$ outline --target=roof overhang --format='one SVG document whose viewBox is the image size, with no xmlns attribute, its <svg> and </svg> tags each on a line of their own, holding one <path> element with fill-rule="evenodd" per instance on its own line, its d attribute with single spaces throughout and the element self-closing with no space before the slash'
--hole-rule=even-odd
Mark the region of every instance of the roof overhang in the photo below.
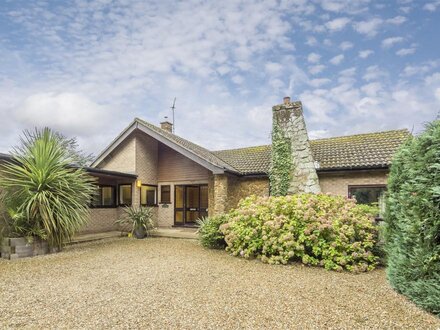
<svg viewBox="0 0 440 330">
<path fill-rule="evenodd" d="M 110 155 L 128 136 L 137 130 L 142 132 L 150 136 L 165 145 L 202 166 L 213 172 L 213 174 L 221 174 L 225 173 L 225 169 L 215 165 L 209 162 L 205 159 L 195 154 L 189 150 L 162 136 L 146 126 L 136 120 L 135 120 L 103 151 L 91 165 L 91 167 L 95 167 L 102 163 L 106 157 Z"/>
<path fill-rule="evenodd" d="M 351 167 L 332 168 L 320 169 L 316 169 L 316 170 L 318 174 L 323 173 L 328 173 L 349 172 L 355 172 L 376 171 L 384 171 L 389 170 L 389 166 L 387 165 L 383 165 L 381 166 L 375 166 Z"/>
</svg>

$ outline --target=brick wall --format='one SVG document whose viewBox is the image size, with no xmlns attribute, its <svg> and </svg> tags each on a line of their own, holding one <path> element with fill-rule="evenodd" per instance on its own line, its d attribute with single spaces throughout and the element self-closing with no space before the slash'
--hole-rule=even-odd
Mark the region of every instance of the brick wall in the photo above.
<svg viewBox="0 0 440 330">
<path fill-rule="evenodd" d="M 103 169 L 122 172 L 135 173 L 136 169 L 136 159 L 135 155 L 136 151 L 136 138 L 134 134 L 132 134 L 123 141 L 116 149 L 112 151 L 98 167 Z"/>
<path fill-rule="evenodd" d="M 319 173 L 318 171 L 320 185 L 323 193 L 328 193 L 345 196 L 348 196 L 348 185 L 363 185 L 386 184 L 387 180 L 388 171 L 367 171 L 324 173 Z"/>
<path fill-rule="evenodd" d="M 115 221 L 118 219 L 120 212 L 118 208 L 90 208 L 90 214 L 88 223 L 79 231 L 82 233 L 89 233 L 111 231 L 118 230 L 118 228 L 115 224 Z"/>
</svg>

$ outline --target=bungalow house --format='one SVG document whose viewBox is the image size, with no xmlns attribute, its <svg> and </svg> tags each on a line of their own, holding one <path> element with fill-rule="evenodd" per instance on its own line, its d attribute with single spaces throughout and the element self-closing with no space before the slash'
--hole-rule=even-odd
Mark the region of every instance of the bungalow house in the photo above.
<svg viewBox="0 0 440 330">
<path fill-rule="evenodd" d="M 160 128 L 137 117 L 104 149 L 86 170 L 97 179 L 99 194 L 92 203 L 90 221 L 82 232 L 93 232 L 115 230 L 114 222 L 121 214 L 123 207 L 129 205 L 153 206 L 155 219 L 159 226 L 193 226 L 198 218 L 225 212 L 236 206 L 241 199 L 252 194 L 267 196 L 270 192 L 269 176 L 273 155 L 271 145 L 216 151 L 210 151 L 172 133 L 172 123 L 162 122 Z M 349 197 L 356 196 L 359 202 L 375 202 L 386 187 L 387 177 L 392 156 L 397 149 L 410 134 L 406 129 L 313 140 L 309 141 L 304 121 L 301 103 L 285 98 L 284 103 L 273 107 L 273 124 L 284 133 L 283 137 L 289 144 L 293 163 L 289 192 L 307 191 L 337 194 Z"/>
</svg>

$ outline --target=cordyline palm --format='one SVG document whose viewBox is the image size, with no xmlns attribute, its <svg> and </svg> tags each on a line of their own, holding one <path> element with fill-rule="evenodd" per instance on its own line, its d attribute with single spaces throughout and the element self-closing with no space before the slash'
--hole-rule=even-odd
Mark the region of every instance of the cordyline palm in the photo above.
<svg viewBox="0 0 440 330">
<path fill-rule="evenodd" d="M 71 148 L 74 140 L 68 140 L 48 128 L 31 132 L 26 131 L 21 141 L 21 146 L 15 149 L 13 153 L 13 161 L 7 163 L 0 168 L 0 189 L 4 190 L 5 203 L 12 218 L 12 228 L 16 233 L 26 236 L 37 236 L 48 241 L 49 245 L 61 249 L 64 242 L 69 241 L 73 235 L 88 219 L 88 204 L 95 190 L 92 178 L 80 167 L 72 166 L 72 163 L 77 163 L 77 155 Z"/>
</svg>

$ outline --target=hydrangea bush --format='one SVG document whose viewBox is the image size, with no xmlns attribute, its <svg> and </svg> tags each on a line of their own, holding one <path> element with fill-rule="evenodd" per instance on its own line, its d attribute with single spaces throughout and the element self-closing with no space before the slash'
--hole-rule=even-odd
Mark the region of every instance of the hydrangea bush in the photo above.
<svg viewBox="0 0 440 330">
<path fill-rule="evenodd" d="M 375 210 L 364 206 L 357 205 L 355 201 L 344 197 L 319 194 L 300 194 L 284 197 L 260 197 L 252 196 L 242 200 L 237 209 L 232 211 L 229 215 L 229 221 L 219 227 L 225 236 L 227 246 L 226 250 L 236 256 L 247 258 L 258 257 L 261 261 L 273 264 L 285 264 L 291 261 L 298 260 L 308 265 L 321 266 L 331 270 L 358 272 L 372 270 L 377 265 L 378 259 L 373 253 L 378 233 L 374 220 Z"/>
</svg>

